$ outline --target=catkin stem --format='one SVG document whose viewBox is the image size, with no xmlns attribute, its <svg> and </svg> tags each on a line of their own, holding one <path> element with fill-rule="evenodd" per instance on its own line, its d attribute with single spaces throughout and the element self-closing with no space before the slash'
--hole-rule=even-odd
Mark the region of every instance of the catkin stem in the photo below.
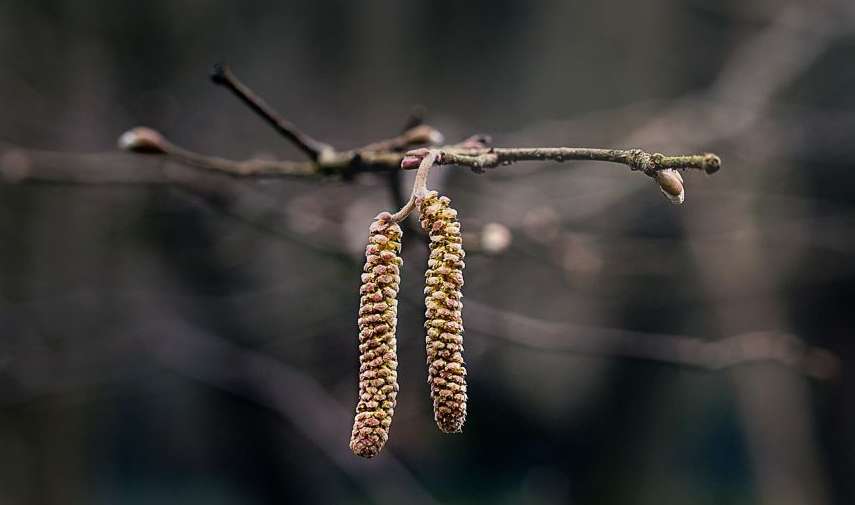
<svg viewBox="0 0 855 505">
<path fill-rule="evenodd" d="M 424 196 L 427 192 L 427 179 L 431 168 L 437 161 L 440 155 L 440 151 L 434 149 L 428 150 L 424 149 L 423 156 L 419 162 L 419 167 L 416 174 L 410 199 L 400 210 L 391 217 L 392 221 L 399 222 L 409 216 L 415 208 L 417 199 Z"/>
</svg>

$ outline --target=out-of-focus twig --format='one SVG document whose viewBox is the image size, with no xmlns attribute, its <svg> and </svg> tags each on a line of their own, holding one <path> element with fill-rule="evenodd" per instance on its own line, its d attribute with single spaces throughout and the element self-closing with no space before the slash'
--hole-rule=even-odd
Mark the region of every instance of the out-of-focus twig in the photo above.
<svg viewBox="0 0 855 505">
<path fill-rule="evenodd" d="M 231 345 L 223 340 L 207 334 L 195 326 L 186 323 L 177 316 L 169 317 L 167 309 L 157 310 L 157 317 L 151 318 L 152 323 L 143 331 L 142 343 L 158 362 L 190 378 L 241 397 L 268 408 L 279 415 L 316 446 L 359 485 L 375 502 L 390 504 L 409 503 L 431 505 L 438 502 L 388 449 L 366 466 L 348 450 L 346 441 L 350 420 L 349 412 L 315 381 L 305 374 L 265 354 Z"/>
<path fill-rule="evenodd" d="M 347 436 L 350 417 L 348 410 L 340 404 L 315 381 L 305 374 L 260 352 L 234 346 L 186 322 L 159 302 L 153 306 L 149 294 L 128 293 L 125 299 L 138 309 L 145 310 L 151 306 L 156 314 L 143 316 L 140 324 L 129 324 L 133 329 L 115 336 L 108 347 L 100 339 L 72 348 L 72 360 L 67 349 L 53 351 L 23 348 L 10 357 L 6 369 L 0 369 L 0 379 L 14 381 L 14 387 L 0 389 L 0 408 L 52 394 L 67 394 L 89 388 L 109 385 L 150 372 L 149 367 L 129 366 L 131 356 L 139 356 L 139 342 L 157 362 L 193 379 L 244 398 L 270 409 L 287 421 L 365 490 L 374 502 L 387 504 L 410 503 L 433 505 L 438 502 L 388 449 L 370 465 L 362 465 L 339 440 L 342 435 Z M 70 361 L 77 363 L 75 367 L 56 365 Z M 27 322 L 20 313 L 14 320 Z M 104 296 L 96 292 L 80 296 Z"/>
<path fill-rule="evenodd" d="M 740 415 L 757 477 L 759 502 L 770 505 L 820 505 L 830 502 L 827 479 L 813 425 L 807 388 L 802 379 L 794 374 L 767 368 L 735 369 L 732 374 L 737 393 Z M 709 114 L 709 131 L 724 138 L 747 130 L 761 118 L 777 92 L 802 75 L 825 53 L 831 41 L 843 32 L 839 8 L 846 3 L 833 1 L 817 3 L 790 2 L 775 15 L 764 29 L 757 32 L 732 54 L 704 96 L 713 103 L 733 103 L 726 114 Z M 705 282 L 721 335 L 738 333 L 754 328 L 774 327 L 786 330 L 791 325 L 777 287 L 779 274 L 759 252 L 758 230 L 761 226 L 750 202 L 744 201 L 730 207 L 728 216 L 715 217 L 741 222 L 746 230 L 746 240 L 734 244 L 726 254 L 727 261 L 698 245 L 694 249 L 697 267 Z M 708 215 L 690 213 L 684 217 L 686 230 L 690 237 L 714 226 Z M 757 293 L 751 303 L 734 303 L 731 294 L 748 288 Z M 735 270 L 728 267 L 735 262 L 742 267 Z"/>
<path fill-rule="evenodd" d="M 584 355 L 650 360 L 673 365 L 712 370 L 720 370 L 760 362 L 774 362 L 819 380 L 826 380 L 836 376 L 840 368 L 839 358 L 827 350 L 808 346 L 797 336 L 789 333 L 768 331 L 743 333 L 719 340 L 708 340 L 680 335 L 662 334 L 545 321 L 493 308 L 470 299 L 466 305 L 466 322 L 469 332 L 487 335 L 518 345 L 540 349 Z"/>
</svg>

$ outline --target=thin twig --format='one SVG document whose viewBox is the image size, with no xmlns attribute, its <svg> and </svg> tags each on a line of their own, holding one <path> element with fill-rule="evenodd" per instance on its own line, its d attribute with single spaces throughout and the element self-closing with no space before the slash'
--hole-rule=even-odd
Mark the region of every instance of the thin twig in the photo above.
<svg viewBox="0 0 855 505">
<path fill-rule="evenodd" d="M 346 151 L 327 150 L 319 159 L 309 162 L 277 161 L 254 159 L 239 161 L 202 155 L 180 147 L 168 141 L 160 133 L 145 127 L 133 128 L 121 136 L 119 143 L 121 148 L 138 153 L 167 155 L 178 161 L 200 168 L 215 170 L 232 176 L 247 177 L 350 177 L 362 173 L 417 169 L 429 149 L 422 148 L 402 153 L 399 148 L 411 146 L 413 142 L 423 141 L 430 144 L 439 135 L 435 129 L 422 125 L 394 139 L 378 142 L 362 148 Z M 467 142 L 438 147 L 437 165 L 458 165 L 480 173 L 485 169 L 522 161 L 551 161 L 558 162 L 578 160 L 620 163 L 653 177 L 660 171 L 698 169 L 710 174 L 715 173 L 722 166 L 719 157 L 713 153 L 679 156 L 668 156 L 658 153 L 651 154 L 639 149 L 555 148 L 504 148 L 470 147 Z"/>
<path fill-rule="evenodd" d="M 202 155 L 169 143 L 168 154 L 175 160 L 196 167 L 217 171 L 234 177 L 316 177 L 320 175 L 313 163 L 284 160 L 270 160 L 258 158 L 236 161 L 224 158 Z"/>
<path fill-rule="evenodd" d="M 466 166 L 478 171 L 522 161 L 551 161 L 560 162 L 577 160 L 582 161 L 603 161 L 623 164 L 628 166 L 633 170 L 640 170 L 651 176 L 657 171 L 671 169 L 701 169 L 709 175 L 719 170 L 721 165 L 720 158 L 712 153 L 684 156 L 666 156 L 660 153 L 651 154 L 638 149 L 626 149 L 574 148 L 560 147 L 558 148 L 491 148 L 475 150 L 444 150 L 437 164 Z"/>
<path fill-rule="evenodd" d="M 225 64 L 219 63 L 214 65 L 210 75 L 212 81 L 217 84 L 225 86 L 255 112 L 263 118 L 281 134 L 286 137 L 313 160 L 317 160 L 323 153 L 331 148 L 326 144 L 314 139 L 298 129 L 295 125 L 283 118 L 262 99 L 235 77 Z"/>
<path fill-rule="evenodd" d="M 389 151 L 395 152 L 400 151 L 404 151 L 418 145 L 437 145 L 443 142 L 444 136 L 438 130 L 431 126 L 422 124 L 404 130 L 399 136 L 389 139 L 372 143 L 362 147 L 357 151 L 372 151 L 376 152 Z"/>
</svg>

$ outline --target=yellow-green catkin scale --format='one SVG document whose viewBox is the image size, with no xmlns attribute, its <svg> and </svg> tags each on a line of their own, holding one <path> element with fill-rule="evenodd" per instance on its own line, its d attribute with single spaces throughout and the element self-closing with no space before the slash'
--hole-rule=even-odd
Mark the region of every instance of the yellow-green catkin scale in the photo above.
<svg viewBox="0 0 855 505">
<path fill-rule="evenodd" d="M 359 401 L 356 410 L 350 446 L 351 450 L 358 456 L 370 458 L 378 454 L 387 440 L 398 393 L 396 344 L 397 302 L 396 297 L 399 289 L 402 260 L 400 256 L 402 231 L 399 225 L 391 220 L 391 215 L 385 211 L 376 217 L 370 228 L 369 242 L 366 248 L 366 260 L 362 281 L 358 324 L 360 345 Z"/>
<path fill-rule="evenodd" d="M 463 329 L 461 317 L 464 255 L 457 212 L 450 207 L 450 201 L 446 196 L 438 197 L 436 192 L 431 191 L 418 201 L 422 228 L 429 235 L 431 251 L 425 276 L 426 332 L 428 375 L 434 409 L 435 422 L 442 431 L 452 433 L 461 431 L 466 417 L 467 390 L 465 364 L 463 358 Z"/>
</svg>

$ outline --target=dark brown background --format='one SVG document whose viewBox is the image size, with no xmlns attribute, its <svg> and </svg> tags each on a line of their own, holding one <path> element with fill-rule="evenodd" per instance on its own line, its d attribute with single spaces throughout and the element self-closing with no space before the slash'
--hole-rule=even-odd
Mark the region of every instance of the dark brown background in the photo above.
<svg viewBox="0 0 855 505">
<path fill-rule="evenodd" d="M 378 459 L 364 462 L 346 451 L 357 379 L 356 314 L 361 252 L 372 215 L 392 207 L 385 180 L 367 176 L 355 182 L 241 181 L 185 170 L 170 184 L 65 184 L 18 180 L 7 156 L 0 186 L 0 504 L 315 503 L 842 504 L 855 501 L 855 347 L 852 343 L 855 203 L 855 8 L 850 1 L 508 1 L 95 2 L 5 0 L 0 8 L 0 157 L 17 148 L 63 152 L 111 152 L 120 133 L 133 125 L 148 124 L 195 151 L 234 157 L 261 155 L 298 158 L 300 154 L 205 76 L 214 61 L 227 61 L 241 78 L 304 130 L 339 147 L 356 146 L 397 133 L 415 102 L 428 107 L 428 121 L 453 141 L 476 132 L 492 133 L 498 145 L 633 147 L 676 154 L 714 149 L 725 161 L 718 175 L 687 174 L 687 203 L 671 207 L 647 178 L 610 164 L 518 165 L 481 175 L 446 167 L 430 183 L 451 196 L 467 231 L 495 221 L 511 228 L 514 245 L 499 257 L 471 254 L 467 261 L 467 358 L 470 376 L 470 417 L 463 435 L 442 436 L 432 422 L 425 375 L 419 284 L 426 252 L 418 240 L 407 244 L 399 328 L 401 393 L 388 447 Z M 747 365 L 719 372 L 537 348 L 562 342 L 527 318 L 521 327 L 502 323 L 518 316 L 568 324 L 566 339 L 612 330 L 679 334 L 714 340 L 753 330 L 787 331 L 839 355 L 844 366 L 835 381 L 814 381 L 776 364 Z M 107 157 L 119 172 L 140 161 L 132 157 Z M 142 180 L 159 171 L 156 164 L 141 164 Z M 50 162 L 62 169 L 69 158 L 60 153 Z"/>
</svg>

